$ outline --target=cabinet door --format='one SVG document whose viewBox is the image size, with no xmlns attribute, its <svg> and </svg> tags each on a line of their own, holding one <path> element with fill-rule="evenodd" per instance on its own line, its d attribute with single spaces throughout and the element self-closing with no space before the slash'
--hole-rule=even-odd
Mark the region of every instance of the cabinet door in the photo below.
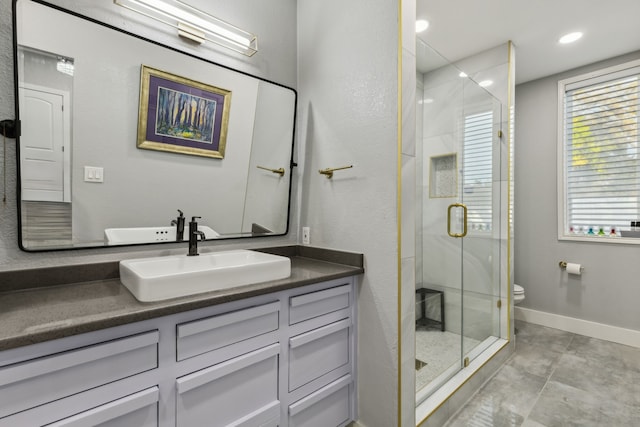
<svg viewBox="0 0 640 427">
<path fill-rule="evenodd" d="M 278 368 L 280 344 L 274 344 L 177 379 L 177 427 L 221 426 L 277 426 L 280 420 L 280 403 L 278 395 Z"/>
<path fill-rule="evenodd" d="M 46 425 L 49 427 L 134 427 L 158 427 L 158 410 L 159 390 L 157 386 L 152 388 L 133 394 L 54 423 Z"/>
<path fill-rule="evenodd" d="M 350 363 L 350 332 L 351 320 L 348 318 L 322 327 L 291 338 L 289 342 L 289 391 L 292 391 L 334 370 Z"/>
<path fill-rule="evenodd" d="M 159 338 L 158 330 L 146 333 L 132 336 L 52 355 L 5 367 L 0 370 L 0 418 L 15 413 L 118 380 L 158 367 L 157 345 Z"/>
<path fill-rule="evenodd" d="M 351 410 L 352 406 L 350 388 L 352 382 L 350 374 L 324 387 L 308 396 L 289 406 L 289 427 L 336 427 L 345 425 L 352 420 Z"/>
</svg>

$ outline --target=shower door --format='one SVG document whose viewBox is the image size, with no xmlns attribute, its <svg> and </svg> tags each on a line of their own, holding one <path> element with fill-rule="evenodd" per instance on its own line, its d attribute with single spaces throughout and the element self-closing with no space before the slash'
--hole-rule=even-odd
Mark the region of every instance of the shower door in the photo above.
<svg viewBox="0 0 640 427">
<path fill-rule="evenodd" d="M 432 66 L 418 73 L 417 174 L 417 202 L 416 341 L 416 380 L 417 400 L 421 401 L 461 370 L 500 336 L 499 298 L 502 263 L 501 246 L 506 240 L 501 237 L 501 207 L 504 202 L 501 197 L 502 132 L 501 127 L 502 105 L 489 92 L 441 57 L 427 45 L 419 41 L 418 48 Z"/>
<path fill-rule="evenodd" d="M 457 238 L 461 241 L 461 269 L 462 307 L 461 313 L 462 351 L 462 363 L 464 367 L 500 336 L 499 323 L 501 276 L 501 210 L 502 202 L 501 197 L 502 125 L 501 114 L 502 110 L 500 102 L 482 87 L 470 79 L 463 79 L 462 133 L 458 145 L 462 154 L 460 173 L 461 189 L 457 202 L 463 205 L 466 212 L 466 232 L 464 237 Z"/>
</svg>

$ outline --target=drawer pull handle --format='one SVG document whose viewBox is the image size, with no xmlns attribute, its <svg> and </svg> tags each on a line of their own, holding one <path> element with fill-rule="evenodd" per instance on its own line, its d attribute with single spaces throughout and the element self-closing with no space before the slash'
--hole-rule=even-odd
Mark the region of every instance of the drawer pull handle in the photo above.
<svg viewBox="0 0 640 427">
<path fill-rule="evenodd" d="M 261 427 L 276 427 L 280 422 L 280 400 L 275 401 L 270 403 L 248 415 L 226 426 L 227 427 L 252 427 L 258 425 Z"/>
<path fill-rule="evenodd" d="M 253 365 L 276 355 L 280 353 L 280 345 L 277 343 L 252 352 L 226 362 L 184 376 L 176 380 L 176 384 L 178 393 L 182 394 L 244 368 Z"/>
<path fill-rule="evenodd" d="M 294 416 L 320 401 L 326 397 L 351 384 L 351 375 L 347 375 L 333 383 L 317 391 L 297 402 L 289 406 L 289 415 Z"/>
<path fill-rule="evenodd" d="M 310 303 L 340 295 L 349 293 L 350 289 L 349 285 L 346 285 L 322 291 L 315 292 L 298 296 L 291 298 L 290 302 L 290 306 L 293 307 L 302 305 Z"/>
<path fill-rule="evenodd" d="M 49 425 L 47 427 L 83 427 L 97 425 L 146 407 L 159 401 L 159 390 L 157 386 L 125 397 L 96 408 Z"/>
<path fill-rule="evenodd" d="M 6 385 L 80 365 L 131 351 L 158 343 L 159 339 L 159 331 L 155 331 L 146 333 L 91 346 L 83 349 L 75 350 L 65 353 L 59 353 L 33 360 L 24 362 L 17 366 L 0 369 L 0 386 Z"/>
<path fill-rule="evenodd" d="M 193 322 L 182 324 L 178 326 L 178 337 L 182 338 L 225 326 L 234 323 L 244 321 L 268 314 L 278 312 L 279 310 L 279 302 L 274 302 L 269 304 L 222 314 L 205 319 L 193 321 Z"/>
<path fill-rule="evenodd" d="M 342 320 L 302 334 L 294 337 L 290 338 L 290 347 L 293 348 L 299 347 L 308 343 L 319 339 L 334 333 L 350 327 L 351 325 L 351 319 L 344 319 Z"/>
</svg>

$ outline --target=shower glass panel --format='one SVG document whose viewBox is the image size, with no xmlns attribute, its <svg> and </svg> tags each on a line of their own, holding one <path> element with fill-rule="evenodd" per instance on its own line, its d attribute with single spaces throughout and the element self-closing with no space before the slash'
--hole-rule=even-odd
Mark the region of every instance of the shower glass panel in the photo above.
<svg viewBox="0 0 640 427">
<path fill-rule="evenodd" d="M 467 207 L 467 222 L 468 234 L 462 239 L 462 326 L 463 366 L 465 357 L 469 362 L 500 337 L 498 301 L 501 287 L 500 228 L 501 218 L 500 212 L 501 200 L 500 188 L 501 154 L 500 128 L 501 122 L 501 103 L 476 82 L 466 78 L 463 83 L 462 132 L 461 137 L 462 165 L 460 172 L 462 183 L 462 191 L 458 199 Z"/>
<path fill-rule="evenodd" d="M 500 192 L 501 150 L 500 131 L 502 106 L 498 100 L 418 38 L 417 49 L 417 193 L 416 350 L 416 389 L 418 402 L 424 400 L 457 373 L 500 336 L 499 298 L 502 262 L 501 257 L 501 199 Z"/>
</svg>

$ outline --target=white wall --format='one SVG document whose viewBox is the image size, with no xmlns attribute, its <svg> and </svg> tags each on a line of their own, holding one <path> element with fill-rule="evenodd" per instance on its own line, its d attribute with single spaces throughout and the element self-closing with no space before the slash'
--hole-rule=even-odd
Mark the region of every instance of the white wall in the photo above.
<svg viewBox="0 0 640 427">
<path fill-rule="evenodd" d="M 210 60 L 295 88 L 297 63 L 296 40 L 296 0 L 272 0 L 267 3 L 242 0 L 232 2 L 222 1 L 202 1 L 200 5 L 194 4 L 241 27 L 249 29 L 259 35 L 260 51 L 252 58 L 210 47 L 206 49 L 194 48 L 171 34 L 159 33 L 157 28 L 141 26 L 122 19 L 119 10 L 112 2 L 76 1 L 59 0 L 57 3 L 94 17 L 103 18 L 112 23 L 182 49 L 189 50 Z M 185 249 L 182 244 L 170 244 L 132 248 L 114 248 L 94 250 L 79 250 L 59 252 L 27 253 L 20 251 L 18 244 L 16 188 L 15 140 L 7 140 L 7 202 L 0 204 L 0 270 L 8 270 L 103 261 L 160 254 L 171 252 L 182 253 Z M 14 104 L 13 51 L 11 0 L 0 0 L 0 84 L 0 119 L 15 118 Z M 221 242 L 209 242 L 202 245 L 223 248 L 270 246 L 297 242 L 297 222 L 299 201 L 296 169 L 293 181 L 293 197 L 291 215 L 291 233 L 285 237 Z M 0 150 L 0 168 L 2 164 L 3 150 Z"/>
<path fill-rule="evenodd" d="M 302 189 L 301 225 L 311 227 L 311 245 L 364 252 L 366 272 L 359 287 L 358 385 L 360 422 L 369 427 L 387 427 L 397 425 L 397 359 L 398 347 L 397 324 L 398 272 L 397 199 L 397 159 L 398 3 L 391 1 L 298 0 L 299 60 L 299 124 L 298 141 L 305 147 Z M 318 169 L 350 165 L 354 168 L 336 172 L 331 181 L 319 174 Z"/>
<path fill-rule="evenodd" d="M 521 307 L 632 329 L 640 330 L 640 318 L 638 304 L 640 300 L 640 265 L 638 261 L 639 247 L 635 245 L 610 244 L 557 241 L 557 175 L 556 171 L 557 141 L 557 82 L 562 79 L 602 68 L 640 58 L 640 51 L 627 55 L 516 86 L 516 100 L 515 201 L 515 233 L 518 237 L 515 244 L 515 282 L 524 287 L 526 298 Z M 560 260 L 581 263 L 586 269 L 581 277 L 569 276 L 557 267 Z"/>
</svg>

